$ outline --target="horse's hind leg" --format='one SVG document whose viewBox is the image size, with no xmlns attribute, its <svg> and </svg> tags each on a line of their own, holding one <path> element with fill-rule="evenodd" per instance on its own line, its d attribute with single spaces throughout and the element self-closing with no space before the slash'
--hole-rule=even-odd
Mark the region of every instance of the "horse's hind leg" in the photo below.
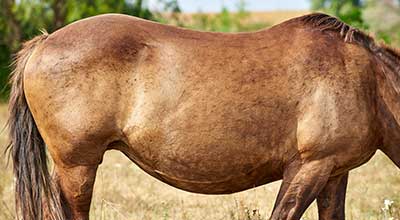
<svg viewBox="0 0 400 220">
<path fill-rule="evenodd" d="M 86 135 L 80 136 L 75 135 L 74 142 L 69 138 L 54 135 L 52 139 L 48 139 L 48 149 L 54 161 L 54 181 L 60 192 L 61 202 L 66 216 L 66 220 L 88 220 L 90 207 L 97 168 L 101 162 L 106 149 L 101 138 L 93 139 Z"/>
<path fill-rule="evenodd" d="M 89 213 L 94 183 L 95 181 L 96 172 L 98 165 L 86 166 L 88 165 L 83 166 L 81 165 L 79 166 L 69 167 L 55 166 L 56 182 L 60 188 L 61 195 L 63 204 L 67 219 L 76 220 L 89 220 Z"/>
<path fill-rule="evenodd" d="M 329 160 L 317 160 L 302 163 L 299 161 L 292 162 L 286 170 L 278 197 L 270 220 L 296 220 L 300 219 L 305 210 L 311 203 L 317 197 L 328 181 L 333 165 Z"/>
<path fill-rule="evenodd" d="M 345 200 L 346 192 L 348 177 L 348 172 L 346 174 L 330 179 L 328 183 L 317 197 L 317 201 L 319 216 L 319 220 L 345 220 Z"/>
</svg>

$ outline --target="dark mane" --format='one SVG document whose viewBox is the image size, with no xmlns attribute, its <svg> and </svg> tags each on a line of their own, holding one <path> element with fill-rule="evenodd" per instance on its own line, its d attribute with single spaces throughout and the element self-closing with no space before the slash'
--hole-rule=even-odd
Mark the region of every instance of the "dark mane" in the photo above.
<svg viewBox="0 0 400 220">
<path fill-rule="evenodd" d="M 302 22 L 307 25 L 311 25 L 312 27 L 321 31 L 331 31 L 339 33 L 342 38 L 347 42 L 352 42 L 365 43 L 367 47 L 369 43 L 374 41 L 373 38 L 361 31 L 343 22 L 337 18 L 326 14 L 320 13 L 315 13 L 313 14 L 307 15 L 300 18 Z"/>
<path fill-rule="evenodd" d="M 364 32 L 345 23 L 339 19 L 335 17 L 326 14 L 320 13 L 315 13 L 306 15 L 300 18 L 303 23 L 307 25 L 311 25 L 312 27 L 321 31 L 331 31 L 339 33 L 342 38 L 347 42 L 361 44 L 368 49 L 374 44 L 375 47 L 381 47 L 393 56 L 396 56 L 399 60 L 400 56 L 400 52 L 395 49 L 388 46 L 382 43 L 376 45 L 374 38 L 373 38 Z"/>
<path fill-rule="evenodd" d="M 400 52 L 397 50 L 388 46 L 383 43 L 376 43 L 373 37 L 370 36 L 362 31 L 347 24 L 335 17 L 326 14 L 320 13 L 314 13 L 312 14 L 306 15 L 299 18 L 301 22 L 305 25 L 321 31 L 329 31 L 338 33 L 339 35 L 345 42 L 357 44 L 365 48 L 377 57 L 377 59 L 383 63 L 388 68 L 395 73 L 396 77 L 390 77 L 392 82 L 397 84 L 393 86 L 395 88 L 396 92 L 400 94 Z"/>
</svg>

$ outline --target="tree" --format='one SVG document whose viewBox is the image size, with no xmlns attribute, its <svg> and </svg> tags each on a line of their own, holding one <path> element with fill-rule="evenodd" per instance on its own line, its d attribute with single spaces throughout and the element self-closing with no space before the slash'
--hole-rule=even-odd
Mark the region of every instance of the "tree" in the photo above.
<svg viewBox="0 0 400 220">
<path fill-rule="evenodd" d="M 13 0 L 1 0 L 1 6 L 0 10 L 1 16 L 1 21 L 3 25 L 3 29 L 2 34 L 4 43 L 8 46 L 11 51 L 15 51 L 19 46 L 19 41 L 20 43 L 22 35 L 21 31 L 21 27 L 19 22 L 15 16 L 14 17 L 15 1 Z"/>
<path fill-rule="evenodd" d="M 400 45 L 400 0 L 311 0 L 313 10 L 321 10 L 337 16 L 347 23 L 370 32 L 378 39 L 384 40 L 386 43 L 394 45 Z"/>
<path fill-rule="evenodd" d="M 363 17 L 364 21 L 369 25 L 369 31 L 373 32 L 376 37 L 383 40 L 387 43 L 391 44 L 400 45 L 400 0 L 396 4 L 396 0 L 368 0 L 366 2 L 366 6 L 364 10 Z"/>
</svg>

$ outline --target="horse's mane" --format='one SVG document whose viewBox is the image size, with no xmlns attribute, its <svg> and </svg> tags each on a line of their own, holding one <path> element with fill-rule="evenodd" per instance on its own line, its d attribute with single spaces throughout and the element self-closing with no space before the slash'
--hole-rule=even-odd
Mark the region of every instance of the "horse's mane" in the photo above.
<svg viewBox="0 0 400 220">
<path fill-rule="evenodd" d="M 362 31 L 347 24 L 335 17 L 321 13 L 315 13 L 306 15 L 299 18 L 302 23 L 307 26 L 324 32 L 325 31 L 336 32 L 345 42 L 357 44 L 365 48 L 377 57 L 382 63 L 394 73 L 394 76 L 388 76 L 392 82 L 392 84 L 397 93 L 400 94 L 400 51 L 394 48 L 390 47 L 383 43 L 376 43 L 374 38 Z"/>
</svg>

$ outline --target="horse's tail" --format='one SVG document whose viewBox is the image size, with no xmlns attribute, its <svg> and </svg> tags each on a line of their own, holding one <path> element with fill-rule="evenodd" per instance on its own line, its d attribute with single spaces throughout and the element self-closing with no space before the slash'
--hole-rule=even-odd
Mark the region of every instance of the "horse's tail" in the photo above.
<svg viewBox="0 0 400 220">
<path fill-rule="evenodd" d="M 10 81 L 11 87 L 11 91 L 9 103 L 9 118 L 8 123 L 10 143 L 8 149 L 12 157 L 15 180 L 15 195 L 17 219 L 28 220 L 40 220 L 44 219 L 44 215 L 51 220 L 65 220 L 61 205 L 59 193 L 57 189 L 52 183 L 50 174 L 47 165 L 47 160 L 45 144 L 39 132 L 27 103 L 24 92 L 23 83 L 23 78 L 25 66 L 34 50 L 42 42 L 47 38 L 48 34 L 44 33 L 25 43 L 22 49 L 17 53 L 14 63 L 14 70 Z"/>
</svg>

